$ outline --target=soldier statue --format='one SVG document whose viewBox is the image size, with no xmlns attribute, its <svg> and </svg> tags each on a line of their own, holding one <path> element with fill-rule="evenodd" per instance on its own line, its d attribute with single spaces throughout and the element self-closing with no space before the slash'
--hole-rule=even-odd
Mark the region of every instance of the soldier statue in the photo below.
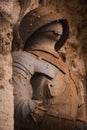
<svg viewBox="0 0 87 130">
<path fill-rule="evenodd" d="M 78 128 L 78 130 L 83 130 L 84 125 L 83 121 L 84 119 L 83 115 L 79 116 L 78 115 L 79 107 L 78 84 L 77 79 L 73 75 L 67 64 L 61 60 L 60 56 L 58 54 L 58 50 L 63 46 L 67 39 L 69 35 L 69 27 L 67 19 L 61 17 L 59 13 L 57 13 L 49 7 L 38 7 L 38 8 L 26 14 L 22 20 L 20 24 L 19 31 L 19 33 L 24 43 L 24 47 L 22 51 L 13 52 L 13 74 L 14 96 L 15 118 L 15 124 L 19 126 L 21 128 L 31 129 L 35 130 L 36 129 L 40 129 L 45 130 L 43 129 L 54 130 L 52 129 L 59 130 L 74 130 Z"/>
</svg>

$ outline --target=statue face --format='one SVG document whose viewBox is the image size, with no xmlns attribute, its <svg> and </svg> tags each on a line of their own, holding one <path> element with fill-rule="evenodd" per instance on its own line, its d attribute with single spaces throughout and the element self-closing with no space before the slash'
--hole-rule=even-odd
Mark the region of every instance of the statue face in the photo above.
<svg viewBox="0 0 87 130">
<path fill-rule="evenodd" d="M 39 32 L 44 35 L 46 36 L 47 35 L 50 39 L 59 40 L 61 36 L 63 33 L 63 28 L 61 23 L 54 22 L 50 24 L 49 24 L 44 27 L 41 28 Z"/>
<path fill-rule="evenodd" d="M 29 39 L 27 43 L 28 47 L 27 48 L 26 46 L 27 50 L 32 49 L 37 49 L 35 48 L 40 49 L 42 50 L 43 48 L 45 51 L 49 51 L 50 52 L 55 51 L 55 46 L 56 42 L 60 39 L 62 34 L 63 34 L 63 26 L 60 22 L 59 24 L 56 20 L 56 22 L 53 22 L 44 26 L 43 26 L 37 30 L 34 34 L 31 39 Z"/>
<path fill-rule="evenodd" d="M 0 24 L 0 53 L 2 54 L 6 54 L 10 52 L 11 51 L 12 39 L 13 39 L 11 26 L 10 25 L 7 21 L 2 21 Z"/>
</svg>

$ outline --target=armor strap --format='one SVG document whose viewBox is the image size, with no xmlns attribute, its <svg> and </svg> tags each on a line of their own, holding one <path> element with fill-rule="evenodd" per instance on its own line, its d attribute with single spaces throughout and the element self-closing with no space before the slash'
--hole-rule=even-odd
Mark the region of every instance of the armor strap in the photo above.
<svg viewBox="0 0 87 130">
<path fill-rule="evenodd" d="M 78 130 L 76 129 L 81 130 L 87 130 L 87 121 L 77 120 L 77 119 L 70 116 L 66 115 L 62 113 L 55 112 L 55 111 L 51 109 L 52 110 L 45 109 L 47 108 L 39 107 L 41 108 L 37 108 L 32 114 L 32 116 L 34 120 L 37 124 L 41 130 L 47 129 L 50 130 L 55 130 L 53 129 L 58 130 L 58 129 L 61 130 Z"/>
<path fill-rule="evenodd" d="M 36 72 L 38 73 L 42 73 L 50 77 L 50 78 L 54 78 L 55 76 L 58 72 L 59 71 L 58 68 L 57 68 L 53 65 L 44 60 L 42 60 L 33 54 L 26 52 L 18 51 L 20 52 L 14 52 L 12 53 L 14 64 L 13 62 L 13 67 L 14 71 L 16 71 L 23 74 L 24 74 L 24 78 L 26 76 L 26 72 L 27 72 L 32 75 Z M 25 75 L 24 73 L 25 71 Z M 22 72 L 23 70 L 23 73 Z"/>
<path fill-rule="evenodd" d="M 50 63 L 56 67 L 65 74 L 66 73 L 68 72 L 68 65 L 67 67 L 66 63 L 64 63 L 61 59 L 60 61 L 59 57 L 49 53 L 41 50 L 42 51 L 38 50 L 33 50 L 35 51 L 29 51 L 29 53 L 31 53 L 37 56 L 38 57 L 39 57 L 43 60 L 48 62 L 49 63 Z"/>
</svg>

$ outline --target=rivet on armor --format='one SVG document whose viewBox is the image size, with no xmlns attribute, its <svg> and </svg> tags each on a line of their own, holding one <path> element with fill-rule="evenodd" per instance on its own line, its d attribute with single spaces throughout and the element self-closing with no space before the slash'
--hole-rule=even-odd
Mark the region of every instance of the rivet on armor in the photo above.
<svg viewBox="0 0 87 130">
<path fill-rule="evenodd" d="M 38 15 L 37 18 L 40 18 L 40 15 Z"/>
<path fill-rule="evenodd" d="M 50 103 L 53 105 L 54 105 L 54 102 Z"/>
<path fill-rule="evenodd" d="M 30 26 L 34 25 L 32 24 L 31 22 Z"/>
<path fill-rule="evenodd" d="M 48 86 L 53 87 L 53 85 L 51 84 Z"/>
<path fill-rule="evenodd" d="M 52 87 L 54 86 L 50 83 L 49 82 L 48 87 Z"/>
</svg>

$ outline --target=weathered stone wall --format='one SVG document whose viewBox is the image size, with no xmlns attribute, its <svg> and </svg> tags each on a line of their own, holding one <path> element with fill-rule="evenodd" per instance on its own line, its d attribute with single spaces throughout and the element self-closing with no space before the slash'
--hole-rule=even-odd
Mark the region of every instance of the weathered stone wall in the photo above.
<svg viewBox="0 0 87 130">
<path fill-rule="evenodd" d="M 13 38 L 15 49 L 17 43 L 17 47 L 21 47 L 19 46 L 21 45 L 19 41 L 20 41 L 18 35 L 18 26 L 24 14 L 25 14 L 29 11 L 37 7 L 38 5 L 38 0 L 25 0 L 27 1 L 18 0 L 20 1 L 16 0 L 0 0 L 0 130 L 13 130 L 14 128 L 14 102 L 13 91 L 13 87 L 11 83 L 12 75 L 12 59 L 11 55 L 12 45 L 12 40 Z"/>
<path fill-rule="evenodd" d="M 14 125 L 14 121 L 13 117 L 14 109 L 13 91 L 13 87 L 10 82 L 11 82 L 12 74 L 12 60 L 10 52 L 11 50 L 12 40 L 13 38 L 12 33 L 12 29 L 8 21 L 0 14 L 0 130 L 13 130 Z"/>
</svg>

